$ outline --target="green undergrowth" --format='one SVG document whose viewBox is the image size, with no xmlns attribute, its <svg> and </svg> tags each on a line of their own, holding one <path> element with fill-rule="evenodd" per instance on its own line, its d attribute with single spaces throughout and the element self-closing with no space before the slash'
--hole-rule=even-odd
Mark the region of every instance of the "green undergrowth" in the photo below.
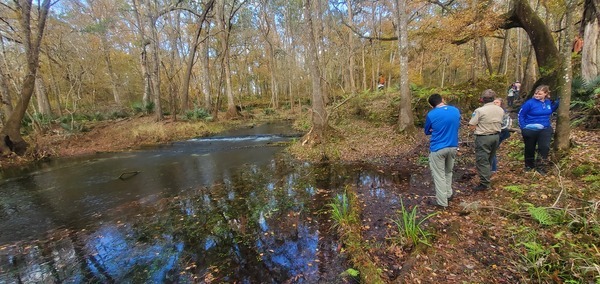
<svg viewBox="0 0 600 284">
<path fill-rule="evenodd" d="M 382 278 L 382 270 L 376 266 L 368 252 L 368 248 L 366 248 L 361 235 L 360 206 L 357 199 L 356 193 L 352 188 L 347 188 L 345 192 L 334 198 L 331 203 L 327 206 L 334 222 L 334 227 L 339 235 L 343 248 L 348 254 L 350 261 L 354 267 L 346 271 L 354 272 L 349 274 L 360 278 L 360 283 L 386 283 Z"/>
<path fill-rule="evenodd" d="M 499 178 L 502 184 L 500 193 L 502 201 L 498 200 L 497 207 L 501 208 L 500 214 L 508 215 L 511 221 L 501 229 L 510 241 L 511 249 L 520 257 L 514 261 L 517 271 L 523 271 L 528 282 L 537 283 L 600 283 L 600 248 L 597 243 L 600 238 L 600 183 L 599 161 L 589 157 L 598 150 L 589 148 L 572 149 L 569 157 L 561 160 L 553 159 L 545 176 L 535 172 L 523 172 L 519 169 L 501 172 Z M 517 141 L 506 144 L 506 164 L 522 167 L 522 142 Z"/>
</svg>

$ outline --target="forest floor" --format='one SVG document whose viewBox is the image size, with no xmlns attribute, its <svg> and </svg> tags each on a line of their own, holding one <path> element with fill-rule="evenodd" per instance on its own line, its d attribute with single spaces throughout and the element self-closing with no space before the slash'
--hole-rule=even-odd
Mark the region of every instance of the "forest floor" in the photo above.
<svg viewBox="0 0 600 284">
<path fill-rule="evenodd" d="M 336 137 L 325 152 L 342 162 L 368 164 L 377 168 L 383 173 L 397 174 L 408 169 L 411 177 L 418 179 L 420 196 L 409 197 L 406 203 L 410 209 L 417 207 L 418 218 L 423 218 L 432 213 L 437 213 L 422 223 L 423 229 L 431 234 L 430 245 L 411 245 L 401 241 L 397 226 L 393 221 L 399 210 L 370 197 L 366 188 L 357 188 L 361 208 L 362 235 L 365 252 L 381 272 L 380 279 L 386 283 L 504 283 L 549 282 L 563 283 L 567 280 L 576 280 L 580 283 L 600 282 L 600 251 L 597 245 L 600 234 L 599 214 L 600 196 L 600 132 L 572 129 L 573 148 L 568 158 L 560 160 L 545 176 L 535 172 L 523 172 L 521 134 L 515 133 L 500 146 L 499 170 L 493 177 L 492 189 L 485 192 L 475 192 L 471 190 L 478 182 L 474 167 L 474 152 L 470 135 L 463 126 L 460 149 L 455 170 L 455 197 L 448 208 L 440 211 L 424 201 L 434 195 L 426 159 L 428 152 L 428 139 L 420 132 L 410 138 L 398 134 L 391 125 L 383 123 L 373 124 L 364 120 L 354 119 L 333 126 Z M 209 123 L 166 120 L 157 124 L 152 117 L 142 116 L 87 124 L 84 131 L 74 134 L 54 130 L 30 141 L 37 149 L 36 156 L 69 156 L 131 149 L 215 133 L 236 125 L 259 123 L 255 120 L 242 120 L 224 123 Z M 320 149 L 307 149 L 299 144 L 290 146 L 290 152 L 302 159 L 312 159 Z M 3 166 L 28 162 L 24 159 L 2 159 Z M 401 196 L 401 190 L 390 184 L 385 190 L 391 195 Z M 546 219 L 533 214 L 537 207 L 547 210 Z"/>
</svg>

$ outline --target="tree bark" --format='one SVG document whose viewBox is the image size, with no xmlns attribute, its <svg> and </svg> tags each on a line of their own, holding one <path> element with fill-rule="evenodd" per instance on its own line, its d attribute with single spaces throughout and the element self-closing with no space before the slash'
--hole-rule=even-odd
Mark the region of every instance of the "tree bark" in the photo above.
<svg viewBox="0 0 600 284">
<path fill-rule="evenodd" d="M 161 91 L 160 87 L 161 83 L 160 68 L 159 38 L 156 25 L 157 21 L 157 12 L 153 11 L 148 15 L 148 19 L 151 32 L 151 37 L 152 45 L 151 43 L 152 65 L 152 85 L 151 83 L 154 101 L 154 105 L 155 117 L 156 121 L 161 121 L 163 117 L 161 102 Z"/>
<path fill-rule="evenodd" d="M 582 24 L 583 28 L 583 44 L 581 64 L 582 76 L 588 83 L 600 75 L 600 0 L 585 0 L 583 20 Z"/>
<path fill-rule="evenodd" d="M 407 4 L 406 0 L 395 0 L 396 8 L 396 14 L 397 22 L 396 29 L 398 36 L 398 47 L 400 74 L 399 78 L 400 82 L 400 103 L 398 121 L 398 129 L 400 132 L 409 133 L 414 132 L 415 128 L 412 107 L 412 98 L 410 93 L 409 82 L 408 48 L 408 17 L 406 9 Z"/>
<path fill-rule="evenodd" d="M 209 11 L 213 8 L 215 0 L 211 0 L 205 5 L 201 16 L 198 22 L 198 27 L 191 47 L 184 77 L 183 85 L 181 89 L 181 97 L 182 111 L 186 111 L 189 110 L 189 91 L 192 72 L 198 47 L 200 43 L 200 38 L 202 34 L 203 29 L 202 28 L 203 26 Z M 204 56 L 204 51 L 203 47 L 205 46 L 204 40 L 201 47 L 201 57 Z M 207 103 L 205 99 L 205 104 L 207 104 L 206 109 L 210 112 L 210 99 Z M 210 93 L 204 89 L 205 82 L 203 82 L 203 88 L 205 96 Z M 201 64 L 207 64 L 203 58 L 201 58 Z"/>
<path fill-rule="evenodd" d="M 109 44 L 107 38 L 106 31 L 102 31 L 100 35 L 102 45 L 102 49 L 104 54 L 104 59 L 107 66 L 107 71 L 109 74 L 111 81 L 110 83 L 111 89 L 115 103 L 119 106 L 122 106 L 121 96 L 119 91 L 118 78 L 113 69 L 113 66 L 110 54 Z"/>
<path fill-rule="evenodd" d="M 31 24 L 32 17 L 31 12 L 32 4 L 32 0 L 26 1 L 15 1 L 16 10 L 18 14 L 22 36 L 22 41 L 25 52 L 27 69 L 27 73 L 23 79 L 19 97 L 14 109 L 1 132 L 3 139 L 6 134 L 12 143 L 12 151 L 19 155 L 23 155 L 26 151 L 29 145 L 22 137 L 20 132 L 21 122 L 29 105 L 30 100 L 35 88 L 35 81 L 38 67 L 40 47 L 44 32 L 47 17 L 51 4 L 50 0 L 44 0 L 37 9 L 37 25 L 33 31 Z M 0 143 L 5 142 L 4 138 Z"/>
<path fill-rule="evenodd" d="M 519 95 L 521 99 L 525 98 L 529 92 L 528 90 L 532 90 L 532 86 L 534 85 L 537 80 L 539 76 L 537 71 L 535 57 L 534 59 L 535 53 L 533 47 L 529 45 L 527 57 L 525 65 L 525 69 L 521 87 L 521 90 Z"/>
<path fill-rule="evenodd" d="M 507 29 L 521 27 L 526 31 L 533 46 L 541 76 L 541 78 L 532 86 L 532 90 L 542 84 L 546 84 L 556 89 L 559 71 L 561 67 L 559 53 L 549 29 L 533 10 L 526 0 L 514 0 L 514 4 L 512 10 L 505 14 L 505 21 L 500 28 Z"/>
<path fill-rule="evenodd" d="M 229 19 L 233 15 L 229 14 L 226 19 L 225 10 L 226 1 L 222 0 L 219 0 L 217 4 L 217 24 L 219 31 L 219 37 L 221 57 L 221 64 L 222 72 L 225 82 L 225 91 L 227 99 L 227 112 L 226 116 L 229 118 L 235 118 L 239 116 L 235 103 L 235 100 L 232 88 L 229 54 L 229 46 L 230 26 Z"/>
<path fill-rule="evenodd" d="M 558 117 L 556 130 L 554 147 L 558 154 L 560 156 L 566 153 L 570 147 L 570 111 L 569 113 L 572 89 L 572 81 L 571 46 L 574 38 L 572 30 L 570 27 L 573 25 L 573 11 L 576 5 L 576 0 L 566 0 L 567 7 L 566 8 L 561 50 L 562 64 L 561 73 L 559 77 L 559 90 L 558 95 L 560 99 L 560 104 L 557 113 Z"/>
<path fill-rule="evenodd" d="M 506 74 L 507 72 L 508 62 L 510 47 L 510 31 L 512 30 L 505 30 L 502 51 L 497 71 L 498 74 Z"/>
<path fill-rule="evenodd" d="M 485 61 L 486 67 L 487 70 L 490 76 L 493 75 L 493 69 L 491 59 L 489 55 L 489 54 L 486 43 L 484 38 L 482 37 L 480 41 L 481 43 L 482 54 Z"/>
<path fill-rule="evenodd" d="M 48 98 L 47 93 L 46 87 L 42 77 L 38 73 L 36 76 L 36 92 L 35 90 L 37 105 L 37 111 L 41 114 L 45 116 L 51 116 L 52 114 L 50 103 Z"/>
<path fill-rule="evenodd" d="M 303 144 L 319 144 L 324 141 L 328 124 L 328 115 L 325 108 L 324 98 L 322 94 L 321 75 L 319 59 L 317 55 L 318 51 L 317 40 L 315 32 L 315 23 L 313 23 L 316 11 L 315 4 L 310 0 L 305 0 L 304 14 L 307 27 L 307 45 L 306 56 L 308 59 L 308 63 L 311 77 L 312 87 L 312 127 L 308 134 L 305 137 Z"/>
<path fill-rule="evenodd" d="M 201 74 L 202 90 L 205 110 L 209 113 L 213 112 L 211 100 L 212 96 L 211 89 L 212 91 L 211 85 L 209 63 L 209 59 L 208 36 L 209 35 L 208 30 L 210 25 L 207 25 L 206 31 L 207 39 L 200 42 L 200 46 L 201 52 L 200 60 L 201 64 Z"/>
<path fill-rule="evenodd" d="M 149 65 L 147 48 L 149 41 L 146 36 L 145 27 L 145 23 L 142 21 L 140 13 L 141 7 L 137 0 L 133 0 L 133 11 L 135 19 L 139 29 L 139 40 L 141 45 L 140 48 L 140 66 L 142 74 L 143 80 L 143 89 L 142 102 L 144 109 L 149 105 L 152 98 L 151 89 L 151 78 Z"/>
<path fill-rule="evenodd" d="M 3 65 L 0 69 L 0 102 L 1 106 L 0 111 L 1 113 L 0 118 L 3 126 L 5 124 L 8 118 L 11 114 L 13 110 L 12 99 L 11 92 L 9 86 L 9 78 L 6 72 L 7 68 Z M 2 53 L 0 54 L 1 62 L 5 63 L 4 56 L 3 39 L 0 39 L 0 44 L 2 44 Z"/>
<path fill-rule="evenodd" d="M 355 67 L 354 44 L 354 33 L 348 29 L 348 68 L 349 86 L 350 93 L 356 93 L 356 84 L 354 71 Z M 352 4 L 352 0 L 346 0 L 347 10 L 348 10 L 347 19 L 348 23 L 352 24 L 354 20 L 353 17 Z"/>
</svg>

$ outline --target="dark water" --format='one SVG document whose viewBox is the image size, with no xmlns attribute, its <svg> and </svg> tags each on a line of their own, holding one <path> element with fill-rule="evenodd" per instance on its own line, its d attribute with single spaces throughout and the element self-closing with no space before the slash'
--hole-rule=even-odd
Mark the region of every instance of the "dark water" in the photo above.
<svg viewBox="0 0 600 284">
<path fill-rule="evenodd" d="M 340 275 L 349 267 L 336 239 L 330 218 L 324 208 L 342 193 L 346 184 L 388 182 L 367 173 L 299 163 L 281 153 L 285 143 L 297 136 L 286 124 L 269 124 L 262 126 L 234 131 L 215 137 L 190 140 L 156 148 L 124 153 L 106 154 L 48 162 L 23 172 L 4 173 L 0 182 L 0 283 L 306 283 L 342 283 L 351 281 Z"/>
</svg>

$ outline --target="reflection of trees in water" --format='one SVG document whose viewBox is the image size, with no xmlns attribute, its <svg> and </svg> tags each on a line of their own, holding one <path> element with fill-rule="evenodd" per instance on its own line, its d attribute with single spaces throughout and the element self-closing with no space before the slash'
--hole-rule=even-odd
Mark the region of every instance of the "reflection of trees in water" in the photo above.
<svg viewBox="0 0 600 284">
<path fill-rule="evenodd" d="M 103 282 L 211 282 L 282 282 L 300 278 L 310 282 L 333 280 L 344 270 L 341 259 L 336 251 L 337 243 L 329 237 L 329 224 L 327 215 L 321 213 L 330 196 L 318 190 L 337 191 L 350 179 L 345 175 L 316 179 L 314 169 L 307 164 L 297 168 L 279 159 L 265 168 L 249 166 L 239 172 L 224 174 L 223 182 L 212 187 L 188 190 L 173 198 L 161 200 L 152 206 L 134 203 L 138 214 L 134 216 L 120 216 L 119 222 L 102 224 L 96 228 L 74 232 L 67 229 L 54 232 L 45 240 L 0 247 L 0 282 Z"/>
</svg>

